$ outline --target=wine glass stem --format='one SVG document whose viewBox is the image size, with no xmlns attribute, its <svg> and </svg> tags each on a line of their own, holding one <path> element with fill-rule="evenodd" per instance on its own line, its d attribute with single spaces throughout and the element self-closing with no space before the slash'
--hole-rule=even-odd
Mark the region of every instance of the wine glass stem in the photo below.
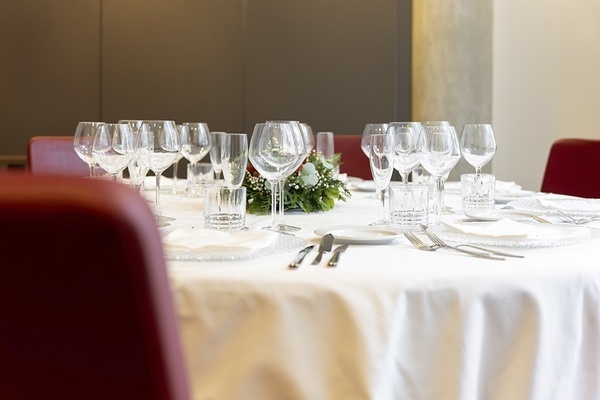
<svg viewBox="0 0 600 400">
<path fill-rule="evenodd" d="M 481 167 L 475 167 L 475 174 L 477 178 L 481 173 Z"/>
<path fill-rule="evenodd" d="M 277 181 L 272 181 L 271 184 L 271 228 L 276 228 L 277 222 L 277 207 L 276 209 L 277 203 L 277 185 L 278 185 Z"/>
<path fill-rule="evenodd" d="M 283 180 L 278 180 L 277 183 L 278 187 L 279 201 L 279 210 L 277 224 L 278 226 L 282 226 L 285 225 L 284 214 L 285 209 L 284 194 L 284 187 L 285 185 Z"/>
<path fill-rule="evenodd" d="M 384 222 L 388 221 L 388 217 L 386 211 L 385 199 L 386 189 L 381 189 L 380 192 L 381 203 L 380 212 L 380 221 Z"/>
<path fill-rule="evenodd" d="M 93 179 L 94 175 L 94 166 L 95 166 L 94 164 L 90 164 L 89 167 L 90 173 L 90 177 L 92 177 Z"/>
<path fill-rule="evenodd" d="M 408 174 L 406 173 L 401 173 L 401 176 L 403 184 L 407 185 L 408 183 Z"/>
<path fill-rule="evenodd" d="M 441 221 L 442 207 L 442 194 L 443 188 L 442 177 L 438 176 L 434 177 L 435 183 L 435 220 L 434 222 L 436 223 Z"/>
<path fill-rule="evenodd" d="M 155 204 L 155 214 L 160 217 L 161 216 L 160 205 L 159 200 L 160 202 L 160 179 L 161 175 L 160 173 L 156 173 L 156 185 Z"/>
<path fill-rule="evenodd" d="M 177 188 L 178 170 L 178 166 L 179 160 L 176 160 L 173 164 L 173 185 L 172 192 L 173 194 L 177 194 Z"/>
</svg>

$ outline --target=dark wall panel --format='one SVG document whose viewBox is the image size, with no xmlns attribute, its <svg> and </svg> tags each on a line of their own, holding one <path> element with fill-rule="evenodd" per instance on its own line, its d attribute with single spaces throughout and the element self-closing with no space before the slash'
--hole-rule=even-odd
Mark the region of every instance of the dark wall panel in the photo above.
<svg viewBox="0 0 600 400">
<path fill-rule="evenodd" d="M 0 154 L 25 154 L 28 137 L 35 135 L 69 135 L 74 133 L 78 120 L 96 120 L 99 116 L 99 18 L 100 0 L 62 0 L 58 1 L 36 0 L 0 0 L 0 119 L 2 123 L 0 130 Z"/>
</svg>

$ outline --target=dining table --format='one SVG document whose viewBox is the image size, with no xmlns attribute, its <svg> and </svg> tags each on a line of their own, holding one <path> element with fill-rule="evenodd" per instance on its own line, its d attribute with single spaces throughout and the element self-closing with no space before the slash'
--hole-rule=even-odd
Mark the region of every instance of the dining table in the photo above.
<svg viewBox="0 0 600 400">
<path fill-rule="evenodd" d="M 301 229 L 290 233 L 272 233 L 261 228 L 270 225 L 271 215 L 246 215 L 246 231 L 237 233 L 253 242 L 247 246 L 230 241 L 231 233 L 203 229 L 203 199 L 165 191 L 161 197 L 162 214 L 175 219 L 160 229 L 165 241 L 165 254 L 193 399 L 383 400 L 450 399 L 496 400 L 600 399 L 600 223 L 570 224 L 547 215 L 548 225 L 531 219 L 519 223 L 532 229 L 544 229 L 544 235 L 529 240 L 526 236 L 494 237 L 470 241 L 520 257 L 483 258 L 446 248 L 424 251 L 414 247 L 399 229 L 386 236 L 390 228 L 369 225 L 379 218 L 380 200 L 367 182 L 352 181 L 350 199 L 337 202 L 331 211 L 307 213 L 297 210 L 285 211 L 285 223 Z M 437 232 L 450 243 L 469 242 L 469 233 L 449 230 L 452 224 L 479 227 L 496 223 L 466 217 L 460 210 L 460 195 L 450 187 L 444 198 L 451 211 L 441 217 L 451 223 Z M 325 253 L 320 263 L 313 264 L 322 238 L 328 231 L 334 234 L 333 250 L 343 243 L 348 244 L 335 267 L 327 266 L 333 252 Z M 197 246 L 173 246 L 176 233 L 197 235 Z M 289 268 L 299 251 L 310 245 L 314 245 L 297 268 Z M 545 195 L 531 192 L 523 200 Z M 432 244 L 419 228 L 418 237 Z M 506 210 L 508 202 L 503 202 L 495 207 Z"/>
</svg>

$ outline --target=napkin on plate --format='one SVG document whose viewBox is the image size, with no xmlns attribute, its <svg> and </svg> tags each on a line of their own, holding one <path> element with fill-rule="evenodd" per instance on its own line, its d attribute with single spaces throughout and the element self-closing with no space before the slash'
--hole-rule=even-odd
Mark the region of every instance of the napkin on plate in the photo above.
<svg viewBox="0 0 600 400">
<path fill-rule="evenodd" d="M 575 197 L 554 196 L 548 195 L 550 196 L 540 197 L 537 199 L 541 206 L 549 210 L 559 210 L 565 212 L 571 212 L 575 213 L 580 212 L 594 212 L 600 214 L 600 199 L 590 199 Z"/>
<path fill-rule="evenodd" d="M 195 228 L 178 228 L 163 237 L 163 243 L 165 250 L 172 251 L 206 250 L 249 251 L 255 251 L 270 246 L 273 241 L 277 238 L 278 234 L 275 232 L 264 230 L 250 230 L 244 231 L 228 232 Z"/>
<path fill-rule="evenodd" d="M 509 182 L 497 180 L 495 182 L 495 193 L 511 193 L 519 191 L 522 187 L 514 182 Z M 461 181 L 447 181 L 444 185 L 444 190 L 448 192 L 461 193 Z"/>
<path fill-rule="evenodd" d="M 539 228 L 534 226 L 520 223 L 510 219 L 501 219 L 497 221 L 489 224 L 481 225 L 463 224 L 444 222 L 444 224 L 454 230 L 470 235 L 493 238 L 500 238 L 504 239 L 515 238 L 525 238 L 532 234 L 539 232 Z"/>
</svg>

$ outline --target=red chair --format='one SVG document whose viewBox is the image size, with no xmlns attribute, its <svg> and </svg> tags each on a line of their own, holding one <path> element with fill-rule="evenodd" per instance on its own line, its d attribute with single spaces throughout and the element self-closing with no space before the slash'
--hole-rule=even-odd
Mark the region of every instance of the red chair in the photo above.
<svg viewBox="0 0 600 400">
<path fill-rule="evenodd" d="M 28 143 L 27 156 L 27 162 L 28 170 L 35 174 L 62 174 L 80 176 L 89 176 L 89 166 L 78 156 L 73 147 L 73 136 L 35 136 L 30 139 Z"/>
<path fill-rule="evenodd" d="M 600 140 L 584 139 L 560 139 L 552 143 L 540 191 L 551 193 L 564 194 L 588 198 L 600 198 L 600 149 Z"/>
<path fill-rule="evenodd" d="M 340 173 L 345 173 L 349 176 L 363 178 L 361 179 L 371 180 L 372 176 L 369 161 L 361 148 L 362 135 L 348 135 L 334 134 L 334 149 L 335 153 L 341 153 L 341 158 Z"/>
<path fill-rule="evenodd" d="M 168 283 L 160 236 L 152 212 L 142 198 L 126 186 L 113 182 L 73 177 L 8 173 L 0 175 L 0 358 L 0 399 L 189 399 L 189 393 L 174 307 Z"/>
</svg>

